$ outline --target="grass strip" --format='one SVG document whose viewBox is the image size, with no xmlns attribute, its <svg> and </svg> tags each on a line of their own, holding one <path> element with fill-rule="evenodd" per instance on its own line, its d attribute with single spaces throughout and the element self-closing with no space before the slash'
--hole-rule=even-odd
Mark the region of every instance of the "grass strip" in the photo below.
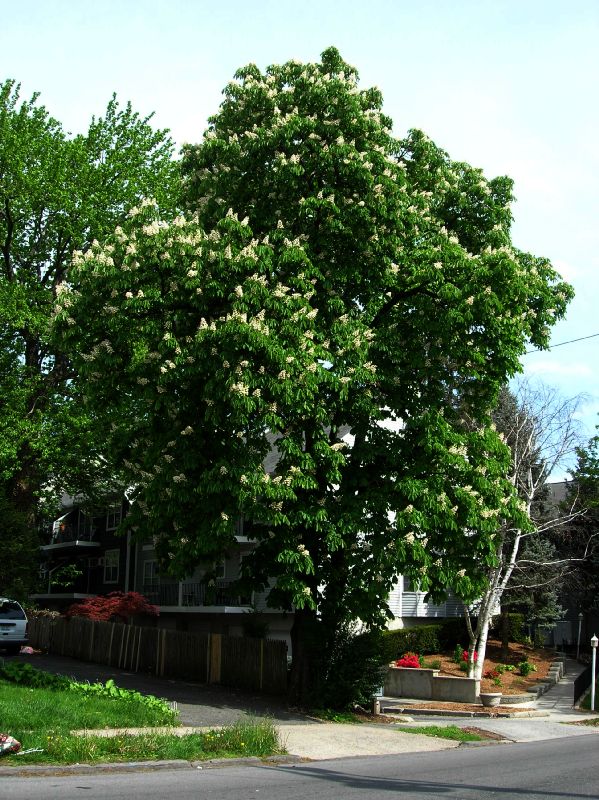
<svg viewBox="0 0 599 800">
<path fill-rule="evenodd" d="M 276 727 L 272 721 L 251 719 L 217 730 L 180 736 L 165 734 L 151 734 L 107 736 L 83 736 L 64 733 L 33 732 L 20 739 L 23 749 L 41 748 L 42 752 L 2 757 L 2 765 L 55 764 L 65 765 L 79 763 L 88 764 L 125 761 L 146 761 L 180 759 L 187 760 L 206 760 L 214 758 L 233 758 L 243 756 L 265 757 L 285 752 L 281 745 Z"/>
<path fill-rule="evenodd" d="M 453 725 L 446 726 L 434 725 L 428 726 L 396 726 L 395 729 L 402 732 L 419 734 L 463 742 L 483 741 L 483 737 L 473 733 L 463 730 L 457 726 Z"/>
</svg>

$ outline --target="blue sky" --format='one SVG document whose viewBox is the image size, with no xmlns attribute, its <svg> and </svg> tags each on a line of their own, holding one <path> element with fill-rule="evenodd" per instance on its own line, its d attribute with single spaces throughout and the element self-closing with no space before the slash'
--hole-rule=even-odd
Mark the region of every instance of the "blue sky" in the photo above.
<svg viewBox="0 0 599 800">
<path fill-rule="evenodd" d="M 553 344 L 599 333 L 599 193 L 596 185 L 599 174 L 599 0 L 417 0 L 305 0 L 298 2 L 263 0 L 219 3 L 189 0 L 0 0 L 0 80 L 11 77 L 22 83 L 23 97 L 38 90 L 47 109 L 73 133 L 84 131 L 93 113 L 101 115 L 112 92 L 142 113 L 156 112 L 155 124 L 170 128 L 177 143 L 200 140 L 208 116 L 218 108 L 221 90 L 239 66 L 253 61 L 261 67 L 293 58 L 315 61 L 326 47 L 334 44 L 359 71 L 363 85 L 379 85 L 399 136 L 412 127 L 421 128 L 453 157 L 483 168 L 487 177 L 508 173 L 516 182 L 514 241 L 518 247 L 550 258 L 577 291 L 566 320 L 554 326 Z M 596 368 L 599 336 L 523 358 L 525 371 L 560 389 L 564 395 L 587 394 L 581 416 L 587 435 L 593 434 L 599 418 L 599 374 Z"/>
</svg>

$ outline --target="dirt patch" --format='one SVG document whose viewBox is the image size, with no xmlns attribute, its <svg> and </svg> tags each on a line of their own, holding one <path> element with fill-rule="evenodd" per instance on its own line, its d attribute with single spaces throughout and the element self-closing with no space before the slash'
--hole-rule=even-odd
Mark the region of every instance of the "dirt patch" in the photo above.
<svg viewBox="0 0 599 800">
<path fill-rule="evenodd" d="M 535 648 L 521 644 L 510 644 L 507 657 L 502 658 L 500 641 L 490 640 L 487 645 L 483 676 L 487 673 L 495 670 L 500 665 L 514 666 L 516 671 L 505 671 L 497 677 L 498 683 L 491 678 L 482 678 L 481 683 L 481 692 L 501 692 L 505 695 L 516 694 L 524 694 L 527 690 L 546 678 L 551 664 L 555 657 L 554 651 L 540 648 Z M 434 661 L 441 661 L 441 674 L 463 677 L 466 675 L 453 660 L 453 654 L 444 653 L 425 656 L 425 661 L 427 665 Z M 536 671 L 525 677 L 518 674 L 517 665 L 526 659 L 536 667 Z"/>
<path fill-rule="evenodd" d="M 505 741 L 507 737 L 505 737 L 500 734 L 491 731 L 476 727 L 461 727 L 463 731 L 477 735 L 486 740 L 501 741 Z"/>
</svg>

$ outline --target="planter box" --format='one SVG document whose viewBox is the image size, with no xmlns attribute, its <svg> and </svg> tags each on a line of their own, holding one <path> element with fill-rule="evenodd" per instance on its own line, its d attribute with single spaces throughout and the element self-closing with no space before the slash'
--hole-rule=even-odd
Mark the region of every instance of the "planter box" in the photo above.
<svg viewBox="0 0 599 800">
<path fill-rule="evenodd" d="M 475 680 L 474 678 L 446 676 L 435 676 L 433 681 L 432 692 L 433 692 L 432 699 L 447 702 L 476 703 L 480 692 L 480 681 Z"/>
<path fill-rule="evenodd" d="M 433 677 L 439 674 L 437 670 L 389 666 L 388 672 L 384 688 L 385 696 L 410 698 L 417 699 L 425 699 L 429 700 L 433 698 L 432 689 Z"/>
<path fill-rule="evenodd" d="M 477 702 L 480 689 L 480 682 L 470 678 L 466 678 L 447 676 L 439 676 L 438 670 L 409 668 L 390 666 L 385 683 L 384 692 L 386 697 L 398 697 L 411 699 L 434 700 L 450 702 L 473 703 Z"/>
</svg>

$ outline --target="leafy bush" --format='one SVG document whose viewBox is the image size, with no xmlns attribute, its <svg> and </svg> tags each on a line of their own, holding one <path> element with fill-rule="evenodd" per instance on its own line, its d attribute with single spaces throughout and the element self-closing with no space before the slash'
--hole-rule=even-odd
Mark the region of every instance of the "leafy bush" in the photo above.
<svg viewBox="0 0 599 800">
<path fill-rule="evenodd" d="M 460 643 L 469 641 L 465 621 L 461 618 L 450 618 L 436 623 L 389 631 L 385 635 L 390 640 L 393 653 L 392 658 L 397 659 L 403 653 L 407 651 L 417 652 L 425 655 L 434 653 L 445 652 L 453 647 L 456 642 Z"/>
<path fill-rule="evenodd" d="M 517 668 L 513 665 L 509 665 L 501 663 L 496 665 L 496 670 L 499 674 L 503 674 L 505 672 L 514 672 Z"/>
<path fill-rule="evenodd" d="M 497 668 L 493 669 L 490 669 L 485 672 L 483 677 L 487 679 L 493 679 L 500 678 L 501 674 L 502 674 L 500 670 Z"/>
<path fill-rule="evenodd" d="M 537 667 L 526 659 L 518 663 L 517 667 L 520 675 L 526 677 L 531 673 L 537 671 Z"/>
<path fill-rule="evenodd" d="M 419 657 L 416 653 L 410 652 L 406 652 L 400 659 L 396 660 L 395 664 L 397 667 L 416 668 L 420 668 L 421 662 Z"/>
<path fill-rule="evenodd" d="M 438 635 L 441 651 L 448 651 L 457 643 L 464 643 L 468 642 L 468 633 L 464 617 L 456 617 L 443 620 L 440 624 L 440 629 Z M 477 621 L 473 620 L 474 628 Z"/>
<path fill-rule="evenodd" d="M 114 591 L 105 596 L 97 596 L 86 599 L 80 603 L 72 604 L 64 614 L 68 618 L 79 616 L 96 621 L 110 621 L 119 620 L 124 622 L 134 616 L 142 615 L 153 616 L 158 616 L 159 612 L 157 607 L 149 603 L 145 597 L 139 593 L 135 592 L 124 593 L 119 591 Z"/>
<path fill-rule="evenodd" d="M 399 658 L 405 651 L 418 652 L 424 654 L 437 653 L 441 649 L 438 635 L 441 627 L 440 625 L 427 625 L 411 628 L 388 631 L 384 634 L 388 641 L 393 653 L 393 658 Z"/>
<path fill-rule="evenodd" d="M 323 660 L 327 665 L 327 671 L 321 675 L 321 680 L 310 703 L 313 708 L 325 708 L 345 710 L 360 706 L 367 707 L 376 691 L 383 685 L 388 666 L 394 655 L 384 632 L 376 630 L 360 633 L 353 631 L 349 625 L 338 630 L 332 646 L 332 652 L 327 658 L 323 653 Z"/>
<path fill-rule="evenodd" d="M 35 668 L 30 663 L 10 662 L 5 662 L 0 668 L 0 677 L 13 683 L 33 688 L 40 688 L 56 690 L 62 690 L 69 689 L 74 682 L 65 676 L 52 674 Z"/>
</svg>

